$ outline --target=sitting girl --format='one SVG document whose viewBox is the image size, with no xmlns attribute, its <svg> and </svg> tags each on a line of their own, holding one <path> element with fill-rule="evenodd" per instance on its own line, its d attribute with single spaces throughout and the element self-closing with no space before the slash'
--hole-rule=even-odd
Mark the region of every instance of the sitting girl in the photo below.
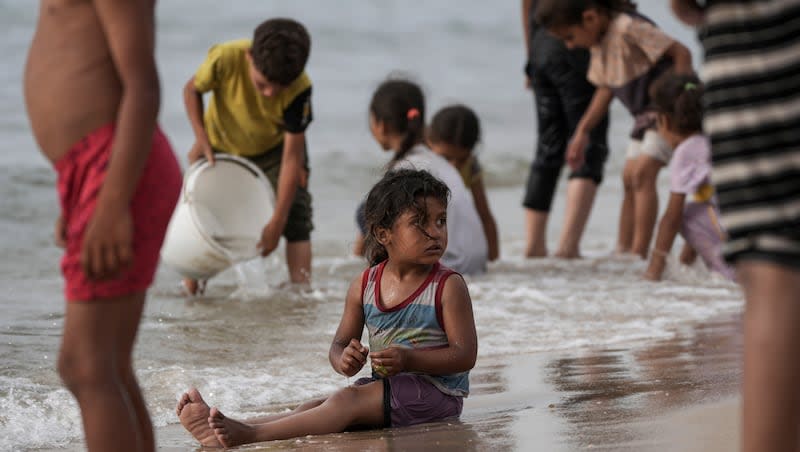
<svg viewBox="0 0 800 452">
<path fill-rule="evenodd" d="M 497 225 L 490 209 L 482 178 L 482 170 L 477 158 L 473 152 L 476 145 L 480 140 L 480 126 L 478 117 L 471 109 L 463 105 L 453 105 L 442 108 L 435 114 L 428 129 L 428 144 L 433 152 L 443 157 L 458 170 L 467 189 L 471 191 L 474 203 L 481 220 L 488 247 L 488 260 L 493 261 L 499 257 L 499 245 Z"/>
<path fill-rule="evenodd" d="M 438 262 L 448 244 L 447 218 L 448 187 L 425 171 L 401 170 L 388 172 L 373 188 L 366 199 L 365 214 L 368 233 L 365 242 L 366 256 L 375 264 L 353 280 L 347 294 L 343 315 L 329 351 L 330 363 L 337 372 L 349 377 L 358 374 L 369 358 L 373 375 L 357 380 L 354 385 L 341 389 L 329 397 L 304 403 L 291 412 L 241 422 L 227 417 L 216 408 L 209 408 L 195 388 L 184 394 L 178 404 L 177 413 L 183 426 L 204 446 L 228 447 L 250 443 L 339 432 L 355 428 L 400 427 L 458 417 L 469 390 L 469 371 L 474 367 L 477 351 L 477 339 L 470 297 L 465 282 L 458 274 Z M 369 330 L 369 349 L 360 343 L 364 326 Z"/>
<path fill-rule="evenodd" d="M 486 272 L 488 256 L 488 244 L 484 237 L 484 228 L 472 198 L 457 170 L 443 158 L 433 152 L 424 145 L 425 119 L 425 100 L 421 88 L 410 81 L 399 79 L 391 79 L 382 83 L 374 93 L 370 105 L 370 129 L 375 139 L 384 150 L 393 152 L 393 157 L 387 166 L 390 170 L 404 168 L 426 170 L 446 184 L 452 196 L 447 206 L 449 243 L 442 257 L 442 263 L 462 274 L 474 275 Z M 357 216 L 362 234 L 356 239 L 355 254 L 363 254 L 363 236 L 366 232 L 363 219 L 363 209 L 358 208 Z"/>
<path fill-rule="evenodd" d="M 694 75 L 677 75 L 668 72 L 653 84 L 651 98 L 658 111 L 657 124 L 658 132 L 675 150 L 670 169 L 670 196 L 666 210 L 659 224 L 655 245 L 650 257 L 649 266 L 645 275 L 645 279 L 660 280 L 666 265 L 666 258 L 679 230 L 686 243 L 680 257 L 683 263 L 690 264 L 698 253 L 710 270 L 719 273 L 729 280 L 734 280 L 734 270 L 723 261 L 720 251 L 725 235 L 719 223 L 719 211 L 710 180 L 711 166 L 711 154 L 709 139 L 701 133 L 703 112 L 702 103 L 702 85 Z"/>
</svg>

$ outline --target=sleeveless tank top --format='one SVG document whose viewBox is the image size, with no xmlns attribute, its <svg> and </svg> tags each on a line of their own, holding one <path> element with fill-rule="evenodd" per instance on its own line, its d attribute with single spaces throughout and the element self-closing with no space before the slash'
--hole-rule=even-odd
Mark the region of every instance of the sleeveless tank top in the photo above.
<svg viewBox="0 0 800 452">
<path fill-rule="evenodd" d="M 392 346 L 417 349 L 434 349 L 449 346 L 443 321 L 441 297 L 446 279 L 456 272 L 438 263 L 434 265 L 429 275 L 416 291 L 400 304 L 390 308 L 385 308 L 382 303 L 380 293 L 380 282 L 386 261 L 364 271 L 362 278 L 362 290 L 361 297 L 365 321 L 369 334 L 370 351 L 379 351 Z M 469 392 L 468 371 L 449 375 L 431 375 L 419 373 L 445 394 L 466 397 Z M 381 377 L 373 373 L 374 378 Z"/>
</svg>

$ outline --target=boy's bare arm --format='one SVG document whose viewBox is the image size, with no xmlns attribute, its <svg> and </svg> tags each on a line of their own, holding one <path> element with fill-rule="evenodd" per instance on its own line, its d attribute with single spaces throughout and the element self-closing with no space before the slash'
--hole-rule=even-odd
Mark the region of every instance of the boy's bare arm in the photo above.
<svg viewBox="0 0 800 452">
<path fill-rule="evenodd" d="M 193 163 L 201 157 L 205 157 L 210 163 L 214 163 L 213 153 L 205 126 L 203 116 L 204 110 L 203 95 L 195 88 L 193 75 L 188 81 L 184 87 L 183 93 L 186 111 L 195 136 L 195 143 L 189 153 L 188 157 L 189 163 Z"/>
<path fill-rule="evenodd" d="M 122 86 L 122 93 L 116 119 L 115 135 L 105 182 L 99 193 L 97 207 L 89 224 L 84 238 L 81 260 L 87 275 L 94 278 L 111 277 L 131 261 L 132 221 L 130 217 L 129 205 L 150 152 L 160 101 L 160 87 L 154 55 L 154 23 L 153 2 L 148 0 L 95 0 L 94 5 L 109 48 L 111 57 Z"/>
<path fill-rule="evenodd" d="M 355 375 L 365 365 L 368 352 L 367 348 L 360 344 L 360 340 L 364 326 L 364 318 L 361 297 L 361 275 L 352 281 L 347 294 L 343 314 L 329 350 L 329 360 L 334 370 L 341 374 L 349 376 Z"/>
<path fill-rule="evenodd" d="M 275 210 L 269 222 L 264 228 L 259 246 L 263 256 L 270 254 L 277 246 L 281 235 L 286 225 L 290 208 L 293 201 L 302 176 L 305 147 L 305 133 L 294 134 L 286 132 L 284 138 L 283 153 L 277 187 Z"/>
</svg>

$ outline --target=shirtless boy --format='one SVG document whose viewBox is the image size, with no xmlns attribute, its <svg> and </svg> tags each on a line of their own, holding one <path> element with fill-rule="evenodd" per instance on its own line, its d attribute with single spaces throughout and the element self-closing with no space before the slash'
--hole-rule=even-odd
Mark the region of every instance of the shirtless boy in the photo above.
<svg viewBox="0 0 800 452">
<path fill-rule="evenodd" d="M 154 451 L 152 426 L 130 360 L 147 290 L 153 279 L 164 234 L 180 190 L 181 172 L 168 142 L 156 124 L 160 100 L 159 79 L 154 58 L 154 0 L 43 0 L 25 71 L 25 98 L 33 134 L 44 155 L 51 161 L 57 172 L 61 214 L 56 225 L 56 241 L 66 249 L 61 265 L 65 281 L 66 312 L 58 371 L 80 406 L 88 451 Z"/>
</svg>

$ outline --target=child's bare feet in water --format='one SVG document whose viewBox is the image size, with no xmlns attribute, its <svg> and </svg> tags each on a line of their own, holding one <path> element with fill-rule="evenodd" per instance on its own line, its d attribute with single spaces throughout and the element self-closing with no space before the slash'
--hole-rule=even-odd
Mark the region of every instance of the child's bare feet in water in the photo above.
<svg viewBox="0 0 800 452">
<path fill-rule="evenodd" d="M 196 388 L 191 388 L 188 392 L 183 394 L 176 407 L 176 412 L 182 424 L 202 446 L 209 447 L 221 447 L 222 445 L 217 439 L 209 424 L 210 408 L 202 398 L 199 392 Z"/>
<path fill-rule="evenodd" d="M 255 433 L 253 427 L 227 417 L 216 408 L 212 408 L 208 420 L 208 426 L 213 432 L 218 442 L 225 447 L 231 447 L 256 442 L 254 435 Z"/>
</svg>

